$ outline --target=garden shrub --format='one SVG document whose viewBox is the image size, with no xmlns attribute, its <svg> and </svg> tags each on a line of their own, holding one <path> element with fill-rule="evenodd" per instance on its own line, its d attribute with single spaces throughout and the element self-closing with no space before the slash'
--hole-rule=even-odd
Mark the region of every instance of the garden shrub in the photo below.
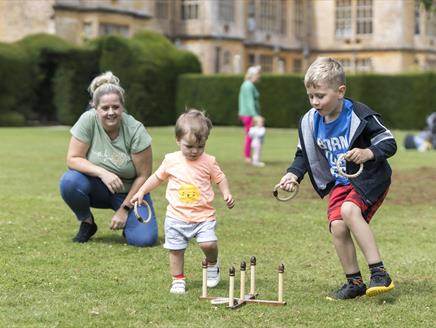
<svg viewBox="0 0 436 328">
<path fill-rule="evenodd" d="M 16 112 L 26 117 L 32 112 L 32 107 L 35 100 L 34 83 L 34 79 L 30 61 L 30 56 L 21 48 L 15 44 L 0 43 L 0 88 L 1 92 L 0 97 L 0 113 L 5 112 Z"/>
<path fill-rule="evenodd" d="M 18 112 L 8 111 L 3 111 L 1 112 L 0 113 L 0 126 L 25 126 L 26 124 L 26 119 L 24 115 Z"/>
<path fill-rule="evenodd" d="M 31 67 L 33 79 L 32 88 L 33 86 L 34 99 L 32 109 L 32 114 L 29 118 L 43 122 L 51 121 L 52 122 L 57 121 L 56 107 L 54 103 L 54 93 L 53 80 L 58 66 L 66 54 L 73 46 L 57 36 L 41 33 L 31 35 L 17 42 L 17 45 L 24 49 L 30 58 Z"/>
<path fill-rule="evenodd" d="M 347 89 L 346 96 L 355 100 L 363 102 L 381 114 L 384 123 L 391 128 L 402 129 L 421 129 L 425 123 L 426 116 L 431 112 L 435 111 L 436 95 L 434 91 L 436 84 L 436 78 L 434 73 L 417 74 L 379 75 L 375 74 L 351 75 L 347 76 Z M 186 74 L 179 77 L 177 98 L 177 109 L 179 113 L 185 106 L 205 109 L 215 124 L 222 125 L 239 125 L 238 116 L 238 97 L 240 85 L 243 81 L 243 75 L 227 75 L 223 74 L 215 75 Z M 257 86 L 260 94 L 261 113 L 266 119 L 266 125 L 272 127 L 297 127 L 299 119 L 310 107 L 303 81 L 303 75 L 297 75 L 287 74 L 283 75 L 263 74 Z"/>
</svg>

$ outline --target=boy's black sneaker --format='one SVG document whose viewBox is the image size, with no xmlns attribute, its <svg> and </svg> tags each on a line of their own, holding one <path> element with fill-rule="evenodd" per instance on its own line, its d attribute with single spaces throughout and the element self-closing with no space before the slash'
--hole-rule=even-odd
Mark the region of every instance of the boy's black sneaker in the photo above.
<svg viewBox="0 0 436 328">
<path fill-rule="evenodd" d="M 366 292 L 367 297 L 368 296 L 374 296 L 391 291 L 395 286 L 392 280 L 389 275 L 384 269 L 380 268 L 373 272 L 372 272 L 369 286 Z"/>
<path fill-rule="evenodd" d="M 81 222 L 79 230 L 77 234 L 73 239 L 73 242 L 80 243 L 84 243 L 88 241 L 96 232 L 98 228 L 95 222 L 89 223 L 85 222 Z"/>
<path fill-rule="evenodd" d="M 365 295 L 366 290 L 366 286 L 363 282 L 359 282 L 355 281 L 353 282 L 349 282 L 345 284 L 340 288 L 326 297 L 329 300 L 342 300 L 351 299 Z"/>
</svg>

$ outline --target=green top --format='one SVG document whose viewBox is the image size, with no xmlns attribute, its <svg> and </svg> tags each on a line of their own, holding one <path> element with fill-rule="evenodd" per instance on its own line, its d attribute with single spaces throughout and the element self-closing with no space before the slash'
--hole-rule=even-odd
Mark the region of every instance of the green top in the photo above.
<svg viewBox="0 0 436 328">
<path fill-rule="evenodd" d="M 132 116 L 124 112 L 122 114 L 121 125 L 119 134 L 116 139 L 111 140 L 103 128 L 101 123 L 96 113 L 95 109 L 90 109 L 82 114 L 70 131 L 73 136 L 84 143 L 90 145 L 86 158 L 95 165 L 102 167 L 120 177 L 123 182 L 124 186 L 123 192 L 128 192 L 136 176 L 136 172 L 131 155 L 142 151 L 151 145 L 151 137 L 146 130 L 142 123 L 133 118 Z"/>
<path fill-rule="evenodd" d="M 254 84 L 254 83 L 246 79 L 242 84 L 240 89 L 239 96 L 239 116 L 256 116 L 260 115 L 259 93 Z"/>
</svg>

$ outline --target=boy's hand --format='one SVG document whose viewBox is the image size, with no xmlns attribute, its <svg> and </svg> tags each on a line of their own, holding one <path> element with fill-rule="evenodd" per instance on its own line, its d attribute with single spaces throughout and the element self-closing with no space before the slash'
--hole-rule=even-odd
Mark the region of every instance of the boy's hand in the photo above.
<svg viewBox="0 0 436 328">
<path fill-rule="evenodd" d="M 231 194 L 226 195 L 228 196 L 224 196 L 224 201 L 225 199 L 228 208 L 231 209 L 235 206 L 234 205 L 235 202 Z"/>
<path fill-rule="evenodd" d="M 290 192 L 294 190 L 296 184 L 297 185 L 298 184 L 297 177 L 292 173 L 288 173 L 284 175 L 280 181 L 280 188 L 286 191 Z"/>
<path fill-rule="evenodd" d="M 355 162 L 353 163 L 360 164 L 364 163 L 367 161 L 374 159 L 374 155 L 372 151 L 368 148 L 364 149 L 356 148 L 352 148 L 354 149 L 349 150 L 344 157 L 345 160 Z"/>
</svg>

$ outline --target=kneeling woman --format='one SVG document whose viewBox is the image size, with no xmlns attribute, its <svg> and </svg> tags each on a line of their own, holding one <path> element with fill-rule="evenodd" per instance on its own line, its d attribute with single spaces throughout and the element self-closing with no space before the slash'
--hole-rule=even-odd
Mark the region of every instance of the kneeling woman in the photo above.
<svg viewBox="0 0 436 328">
<path fill-rule="evenodd" d="M 82 114 L 70 131 L 72 135 L 68 150 L 67 159 L 68 171 L 61 177 L 60 188 L 62 197 L 81 223 L 77 235 L 73 238 L 74 242 L 83 243 L 88 241 L 98 230 L 90 207 L 115 210 L 109 227 L 114 230 L 123 229 L 123 234 L 129 245 L 142 246 L 151 246 L 156 243 L 158 235 L 157 225 L 151 199 L 149 193 L 143 198 L 149 203 L 152 213 L 152 218 L 148 224 L 139 223 L 131 209 L 130 199 L 151 174 L 152 170 L 152 161 L 151 138 L 142 123 L 136 120 L 124 111 L 124 91 L 119 83 L 119 79 L 109 71 L 95 78 L 91 83 L 89 89 L 92 99 L 92 108 Z M 145 207 L 139 209 L 145 211 Z M 141 213 L 142 217 L 147 214 Z"/>
</svg>

